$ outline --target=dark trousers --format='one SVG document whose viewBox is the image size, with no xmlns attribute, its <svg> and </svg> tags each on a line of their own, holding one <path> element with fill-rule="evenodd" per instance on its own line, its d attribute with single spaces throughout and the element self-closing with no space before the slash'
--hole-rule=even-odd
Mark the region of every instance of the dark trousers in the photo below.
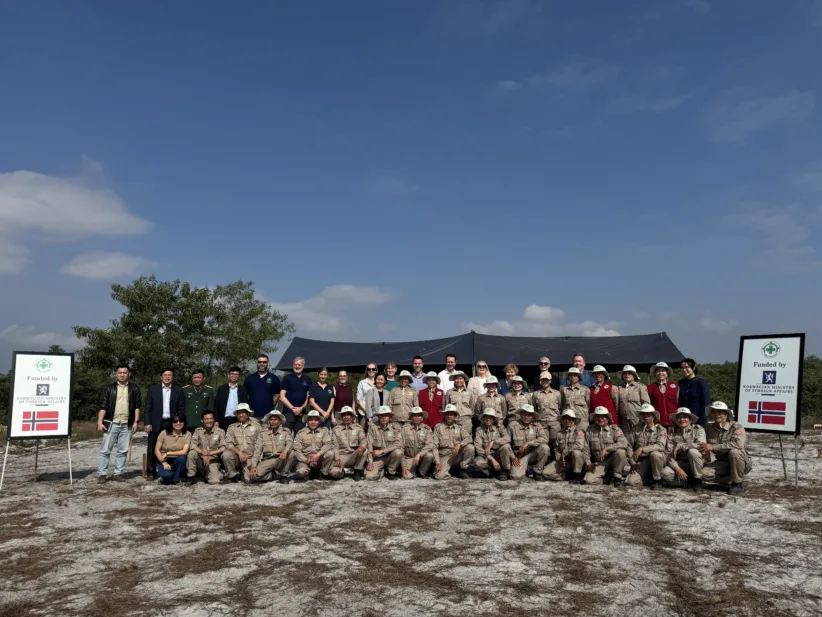
<svg viewBox="0 0 822 617">
<path fill-rule="evenodd" d="M 148 434 L 147 455 L 147 461 L 146 468 L 148 476 L 156 478 L 156 467 L 157 463 L 155 453 L 155 449 L 160 432 L 171 428 L 171 419 L 163 419 L 159 427 L 152 426 L 152 431 Z"/>
<path fill-rule="evenodd" d="M 284 427 L 291 430 L 293 435 L 294 435 L 304 427 L 303 416 L 308 412 L 304 410 L 300 416 L 295 416 L 291 410 L 287 409 L 283 409 L 283 413 L 285 416 L 285 420 Z"/>
<path fill-rule="evenodd" d="M 166 461 L 171 465 L 171 470 L 166 470 L 159 461 L 156 464 L 156 473 L 161 479 L 163 484 L 175 484 L 179 482 L 183 473 L 186 469 L 187 461 L 187 456 L 183 455 L 180 455 Z"/>
<path fill-rule="evenodd" d="M 236 418 L 237 417 L 233 416 L 223 418 L 219 422 L 219 426 L 222 430 L 227 431 L 228 427 L 237 422 Z"/>
</svg>

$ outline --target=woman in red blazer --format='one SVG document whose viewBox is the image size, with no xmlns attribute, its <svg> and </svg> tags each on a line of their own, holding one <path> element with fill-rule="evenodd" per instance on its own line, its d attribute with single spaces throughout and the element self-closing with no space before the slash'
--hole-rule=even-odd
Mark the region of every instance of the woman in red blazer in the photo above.
<svg viewBox="0 0 822 617">
<path fill-rule="evenodd" d="M 426 413 L 424 421 L 429 427 L 433 428 L 442 421 L 442 417 L 441 413 L 444 405 L 444 391 L 436 386 L 441 382 L 436 372 L 431 371 L 426 374 L 425 381 L 428 388 L 419 392 L 419 405 Z"/>
<path fill-rule="evenodd" d="M 679 393 L 679 388 L 676 382 L 670 382 L 671 370 L 669 366 L 662 361 L 651 367 L 649 372 L 655 378 L 655 383 L 651 383 L 648 387 L 648 394 L 652 405 L 659 412 L 660 418 L 660 424 L 666 427 L 673 427 L 674 415 L 679 405 L 678 399 Z"/>
</svg>

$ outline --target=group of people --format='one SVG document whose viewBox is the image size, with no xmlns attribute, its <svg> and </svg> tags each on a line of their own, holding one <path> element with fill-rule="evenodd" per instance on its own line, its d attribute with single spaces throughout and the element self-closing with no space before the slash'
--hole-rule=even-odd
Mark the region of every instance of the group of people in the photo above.
<svg viewBox="0 0 822 617">
<path fill-rule="evenodd" d="M 646 485 L 655 490 L 665 483 L 701 490 L 703 478 L 742 492 L 744 476 L 752 469 L 744 428 L 734 421 L 732 410 L 723 402 L 711 402 L 707 383 L 699 377 L 695 360 L 686 357 L 680 364 L 684 377 L 673 383 L 671 367 L 661 361 L 650 369 L 655 381 L 646 387 L 633 366 L 625 366 L 618 374 L 621 385 L 612 384 L 604 367 L 597 365 L 586 371 L 584 358 L 578 354 L 562 379 L 550 372 L 550 360 L 543 356 L 532 392 L 514 364 L 506 366 L 503 381 L 491 375 L 487 363 L 478 361 L 472 378 L 456 368 L 456 357 L 448 354 L 444 371 L 424 373 L 422 356 L 414 356 L 411 373 L 390 362 L 381 374 L 374 363 L 366 365 L 366 376 L 353 391 L 345 371 L 339 371 L 335 385 L 328 382 L 328 370 L 320 369 L 316 384 L 304 372 L 304 358 L 294 358 L 293 371 L 281 380 L 268 370 L 268 356 L 257 358 L 257 371 L 239 383 L 241 372 L 237 366 L 228 371 L 228 382 L 216 390 L 203 383 L 204 373 L 196 370 L 189 386 L 175 386 L 173 369 L 162 371 L 160 383 L 149 387 L 143 412 L 143 428 L 148 434 L 147 476 L 168 483 L 193 482 L 200 476 L 213 485 L 223 480 L 253 482 L 343 478 L 349 469 L 355 480 L 468 477 L 473 474 L 501 479 L 565 480 L 579 484 Z M 111 449 L 118 445 L 113 480 L 122 480 L 130 435 L 138 429 L 141 401 L 139 388 L 131 382 L 127 365 L 117 369 L 117 382 L 104 388 L 97 429 L 104 432 L 98 468 L 98 481 L 107 481 Z"/>
</svg>

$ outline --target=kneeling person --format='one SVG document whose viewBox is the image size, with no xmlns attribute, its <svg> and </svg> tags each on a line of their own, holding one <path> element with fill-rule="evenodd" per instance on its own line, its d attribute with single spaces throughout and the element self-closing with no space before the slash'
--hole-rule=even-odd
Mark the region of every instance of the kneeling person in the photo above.
<svg viewBox="0 0 822 617">
<path fill-rule="evenodd" d="M 630 446 L 626 437 L 619 426 L 612 424 L 612 415 L 609 409 L 603 406 L 597 406 L 593 414 L 593 425 L 588 428 L 587 435 L 591 460 L 588 464 L 584 480 L 586 484 L 597 485 L 610 483 L 614 486 L 623 486 L 625 473 L 630 453 Z"/>
<path fill-rule="evenodd" d="M 499 414 L 494 408 L 486 408 L 481 415 L 481 425 L 477 428 L 474 439 L 474 446 L 476 454 L 475 461 L 475 467 L 481 472 L 490 477 L 497 474 L 499 480 L 508 480 L 514 455 L 510 445 L 510 434 L 502 425 L 503 419 L 499 418 Z M 499 419 L 499 426 L 496 424 Z"/>
<path fill-rule="evenodd" d="M 267 414 L 263 420 L 263 428 L 257 442 L 256 448 L 250 465 L 249 476 L 252 481 L 265 482 L 272 480 L 275 474 L 279 476 L 280 482 L 284 484 L 288 484 L 288 477 L 293 461 L 293 439 L 289 430 L 285 429 L 283 425 L 286 419 L 282 412 L 275 410 Z"/>
<path fill-rule="evenodd" d="M 687 483 L 688 487 L 697 491 L 702 488 L 702 478 L 704 463 L 704 455 L 700 447 L 707 442 L 704 428 L 697 424 L 699 418 L 686 407 L 680 407 L 669 417 L 673 422 L 673 427 L 669 434 L 669 439 L 673 449 L 666 466 L 662 469 L 662 477 L 667 482 Z"/>
<path fill-rule="evenodd" d="M 549 453 L 549 435 L 540 424 L 535 422 L 535 410 L 531 404 L 524 404 L 519 410 L 519 417 L 508 424 L 514 458 L 512 461 L 511 474 L 512 479 L 521 480 L 525 477 L 530 464 L 534 469 L 534 478 L 539 481 L 545 480 L 544 472 Z"/>
<path fill-rule="evenodd" d="M 204 477 L 209 484 L 220 484 L 220 470 L 221 457 L 225 449 L 225 432 L 216 426 L 214 412 L 206 409 L 201 416 L 202 426 L 195 429 L 187 456 L 187 481 L 192 484 L 198 474 Z"/>
<path fill-rule="evenodd" d="M 250 461 L 254 454 L 260 433 L 260 427 L 258 422 L 250 418 L 250 409 L 248 403 L 240 403 L 235 413 L 237 422 L 229 426 L 226 435 L 226 448 L 222 455 L 223 463 L 226 471 L 227 479 L 235 482 L 241 479 L 246 482 L 250 481 L 249 471 L 250 467 Z"/>
<path fill-rule="evenodd" d="M 662 488 L 662 473 L 668 453 L 667 430 L 659 423 L 660 415 L 651 404 L 643 403 L 639 410 L 640 424 L 635 427 L 630 437 L 631 446 L 633 450 L 632 457 L 632 472 L 626 481 L 629 486 L 637 486 L 644 483 L 649 485 L 652 490 Z"/>
<path fill-rule="evenodd" d="M 586 469 L 586 465 L 590 463 L 590 452 L 586 432 L 579 426 L 580 420 L 573 409 L 568 408 L 564 410 L 561 416 L 561 429 L 557 436 L 556 453 L 556 460 L 547 465 L 544 478 L 555 481 L 561 481 L 565 479 L 574 484 L 582 484 Z"/>
<path fill-rule="evenodd" d="M 425 412 L 422 408 L 417 406 L 412 408 L 410 415 L 410 423 L 402 427 L 403 444 L 402 477 L 406 479 L 411 479 L 418 475 L 423 477 L 427 476 L 434 462 L 433 450 L 434 446 L 433 431 L 428 425 L 424 424 Z"/>
<path fill-rule="evenodd" d="M 367 443 L 368 457 L 365 476 L 367 480 L 378 480 L 384 475 L 389 480 L 399 480 L 398 469 L 402 460 L 403 448 L 403 439 L 401 426 L 393 421 L 392 409 L 387 406 L 381 406 L 377 413 L 378 421 L 369 426 Z"/>
<path fill-rule="evenodd" d="M 341 423 L 334 427 L 332 434 L 332 441 L 335 453 L 335 459 L 330 471 L 330 476 L 334 479 L 340 479 L 344 477 L 346 468 L 353 468 L 354 481 L 364 481 L 364 470 L 367 459 L 367 436 L 365 432 L 355 421 L 355 416 L 353 408 L 349 406 L 343 406 L 340 412 Z"/>
<path fill-rule="evenodd" d="M 450 478 L 453 470 L 455 476 L 462 479 L 468 479 L 467 468 L 474 456 L 475 451 L 471 439 L 470 431 L 466 431 L 457 421 L 459 414 L 457 407 L 452 404 L 448 404 L 443 411 L 444 421 L 436 426 L 434 433 L 434 451 L 435 477 L 438 481 Z"/>
<path fill-rule="evenodd" d="M 299 431 L 294 439 L 294 455 L 297 461 L 296 474 L 304 480 L 316 479 L 321 476 L 328 477 L 335 458 L 331 437 L 328 431 L 320 427 L 323 417 L 317 410 L 310 410 L 306 416 L 306 427 Z"/>
</svg>

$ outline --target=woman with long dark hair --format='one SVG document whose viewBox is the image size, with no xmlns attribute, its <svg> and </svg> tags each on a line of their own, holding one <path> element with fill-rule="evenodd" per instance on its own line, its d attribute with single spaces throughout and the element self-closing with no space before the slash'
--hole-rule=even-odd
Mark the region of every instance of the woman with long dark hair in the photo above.
<svg viewBox="0 0 822 617">
<path fill-rule="evenodd" d="M 159 434 L 155 450 L 156 462 L 156 474 L 161 480 L 163 484 L 176 484 L 180 482 L 182 474 L 186 470 L 187 458 L 191 440 L 191 433 L 187 431 L 185 413 L 174 413 L 171 419 L 171 426 Z"/>
<path fill-rule="evenodd" d="M 679 380 L 679 406 L 688 408 L 692 413 L 698 417 L 698 425 L 705 426 L 707 422 L 706 415 L 706 409 L 711 402 L 709 385 L 704 379 L 697 376 L 699 369 L 694 359 L 690 358 L 683 358 L 680 365 L 684 377 Z"/>
</svg>

